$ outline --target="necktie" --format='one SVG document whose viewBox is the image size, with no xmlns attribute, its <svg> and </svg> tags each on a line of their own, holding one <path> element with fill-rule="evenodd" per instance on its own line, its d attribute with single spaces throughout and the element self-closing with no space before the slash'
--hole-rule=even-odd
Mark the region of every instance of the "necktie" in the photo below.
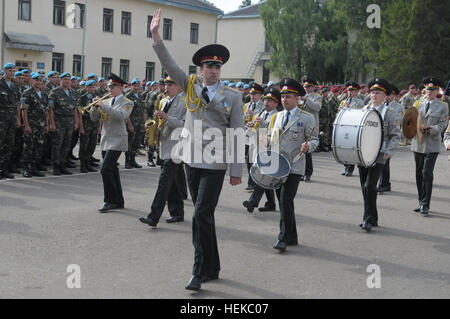
<svg viewBox="0 0 450 319">
<path fill-rule="evenodd" d="M 171 101 L 165 105 L 164 110 L 163 110 L 166 114 L 168 113 L 170 108 L 172 105 L 174 100 Z"/>
<path fill-rule="evenodd" d="M 202 90 L 202 95 L 207 102 L 208 103 L 210 103 L 210 101 L 209 97 L 207 93 L 208 92 L 208 88 L 205 86 Z"/>
<path fill-rule="evenodd" d="M 266 112 L 265 117 L 264 115 L 264 120 L 265 122 L 269 113 Z"/>
<path fill-rule="evenodd" d="M 426 105 L 425 110 L 425 115 L 426 115 L 429 109 L 430 103 L 429 101 Z"/>
<path fill-rule="evenodd" d="M 113 97 L 111 104 L 111 106 L 113 106 L 115 102 L 115 97 Z"/>
<path fill-rule="evenodd" d="M 290 112 L 287 112 L 287 115 L 285 120 L 283 124 L 283 130 L 284 130 L 289 121 Z"/>
</svg>

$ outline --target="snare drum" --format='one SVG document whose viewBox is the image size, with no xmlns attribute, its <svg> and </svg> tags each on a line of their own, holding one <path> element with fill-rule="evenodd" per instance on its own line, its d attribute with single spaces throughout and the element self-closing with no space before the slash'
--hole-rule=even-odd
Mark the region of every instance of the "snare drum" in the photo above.
<svg viewBox="0 0 450 319">
<path fill-rule="evenodd" d="M 332 144 L 332 150 L 336 161 L 342 164 L 349 164 L 367 167 L 373 166 L 381 149 L 383 140 L 383 122 L 380 113 L 375 110 L 365 109 L 356 109 L 344 108 L 339 112 L 333 125 Z"/>
<path fill-rule="evenodd" d="M 250 169 L 250 175 L 257 185 L 265 189 L 270 189 L 274 190 L 279 188 L 287 179 L 291 170 L 291 166 L 289 162 L 286 157 L 281 154 L 271 151 L 265 151 L 258 153 L 255 161 Z"/>
</svg>

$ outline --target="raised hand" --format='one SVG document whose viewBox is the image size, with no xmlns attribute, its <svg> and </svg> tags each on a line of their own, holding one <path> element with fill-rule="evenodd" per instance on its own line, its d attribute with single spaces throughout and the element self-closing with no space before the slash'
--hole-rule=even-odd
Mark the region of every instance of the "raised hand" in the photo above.
<svg viewBox="0 0 450 319">
<path fill-rule="evenodd" d="M 156 13 L 153 16 L 152 21 L 150 27 L 150 32 L 152 33 L 152 37 L 154 41 L 154 43 L 158 43 L 161 42 L 161 38 L 158 31 L 160 26 L 161 10 L 162 9 L 158 9 Z"/>
</svg>

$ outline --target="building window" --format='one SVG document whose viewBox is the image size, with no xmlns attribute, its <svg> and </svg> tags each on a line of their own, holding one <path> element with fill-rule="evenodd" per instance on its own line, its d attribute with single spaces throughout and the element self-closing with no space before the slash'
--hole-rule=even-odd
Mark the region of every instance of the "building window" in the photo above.
<svg viewBox="0 0 450 319">
<path fill-rule="evenodd" d="M 65 23 L 65 1 L 55 0 L 53 2 L 53 24 L 58 25 L 64 25 Z"/>
<path fill-rule="evenodd" d="M 19 5 L 18 12 L 18 18 L 21 20 L 31 20 L 31 0 L 19 0 L 18 5 Z"/>
<path fill-rule="evenodd" d="M 199 28 L 199 24 L 195 23 L 191 23 L 190 26 L 190 43 L 194 44 L 198 44 L 198 38 Z"/>
<path fill-rule="evenodd" d="M 77 75 L 76 74 L 81 76 L 81 55 L 73 55 L 73 72 L 72 70 L 73 75 Z"/>
<path fill-rule="evenodd" d="M 167 75 L 168 77 L 168 74 L 164 68 L 162 68 L 161 73 L 161 78 L 164 79 Z"/>
<path fill-rule="evenodd" d="M 54 70 L 60 73 L 63 73 L 64 69 L 64 54 L 62 53 L 53 53 L 52 58 L 52 70 Z"/>
<path fill-rule="evenodd" d="M 112 67 L 112 58 L 102 57 L 102 73 L 101 73 L 103 78 L 108 78 L 109 74 L 111 73 Z"/>
<path fill-rule="evenodd" d="M 129 12 L 122 11 L 122 24 L 121 33 L 123 34 L 130 35 L 131 33 L 131 13 Z"/>
<path fill-rule="evenodd" d="M 85 5 L 83 4 L 76 3 L 76 9 L 75 24 L 76 28 L 84 28 L 85 26 Z"/>
<path fill-rule="evenodd" d="M 163 26 L 163 39 L 166 40 L 172 40 L 172 19 L 164 19 Z"/>
<path fill-rule="evenodd" d="M 147 23 L 147 36 L 148 38 L 152 38 L 152 34 L 150 30 L 150 28 L 153 16 L 148 16 Z"/>
<path fill-rule="evenodd" d="M 190 65 L 189 68 L 189 75 L 194 74 L 198 73 L 197 72 L 197 67 L 194 65 Z"/>
<path fill-rule="evenodd" d="M 129 80 L 129 60 L 121 59 L 120 60 L 120 78 L 128 82 Z"/>
<path fill-rule="evenodd" d="M 103 31 L 106 32 L 113 32 L 113 9 L 109 9 L 105 8 L 103 10 Z"/>
<path fill-rule="evenodd" d="M 155 63 L 153 62 L 146 62 L 146 77 L 145 75 L 146 81 L 152 81 L 154 80 L 155 70 Z"/>
</svg>

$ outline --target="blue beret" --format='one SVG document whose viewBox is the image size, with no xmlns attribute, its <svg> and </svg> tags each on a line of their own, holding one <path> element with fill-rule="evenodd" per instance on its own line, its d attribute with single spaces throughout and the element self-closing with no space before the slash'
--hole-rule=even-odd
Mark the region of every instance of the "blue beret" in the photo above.
<svg viewBox="0 0 450 319">
<path fill-rule="evenodd" d="M 13 63 L 6 63 L 3 67 L 3 69 L 6 69 L 4 70 L 14 68 L 17 66 Z"/>
<path fill-rule="evenodd" d="M 229 80 L 225 80 L 224 83 L 224 85 L 227 85 L 231 82 Z"/>
<path fill-rule="evenodd" d="M 28 69 L 25 69 L 21 71 L 23 73 L 21 74 L 31 73 L 32 71 Z"/>
<path fill-rule="evenodd" d="M 22 74 L 22 72 L 20 71 L 16 71 L 18 72 L 15 72 L 14 76 L 17 77 L 17 76 L 21 76 Z"/>
<path fill-rule="evenodd" d="M 137 78 L 133 78 L 133 80 L 131 82 L 132 85 L 136 83 L 140 83 L 140 80 Z"/>
<path fill-rule="evenodd" d="M 81 81 L 81 78 L 79 77 L 76 78 L 78 79 L 76 80 Z"/>
<path fill-rule="evenodd" d="M 245 90 L 249 89 L 251 87 L 247 84 L 245 84 L 243 88 Z"/>
<path fill-rule="evenodd" d="M 150 81 L 146 82 L 145 86 L 151 86 L 153 83 L 153 81 Z"/>
<path fill-rule="evenodd" d="M 95 80 L 90 80 L 88 81 L 87 81 L 85 85 L 87 86 L 85 87 L 88 87 L 97 83 L 96 82 Z"/>
<path fill-rule="evenodd" d="M 73 76 L 71 76 L 71 80 L 77 80 L 77 77 Z"/>
<path fill-rule="evenodd" d="M 236 87 L 243 87 L 244 85 L 244 83 L 242 82 L 238 82 L 236 85 Z"/>
<path fill-rule="evenodd" d="M 37 80 L 42 79 L 42 75 L 37 72 L 33 72 L 31 75 L 31 78 Z"/>
<path fill-rule="evenodd" d="M 275 84 L 275 82 L 273 81 L 269 81 L 267 85 L 267 86 L 271 86 Z"/>
<path fill-rule="evenodd" d="M 92 73 L 88 74 L 88 78 L 87 76 L 88 79 L 94 77 L 96 78 L 98 76 L 94 73 Z"/>
<path fill-rule="evenodd" d="M 80 84 L 80 86 L 82 86 L 86 85 L 86 81 L 81 81 Z"/>
<path fill-rule="evenodd" d="M 235 83 L 231 82 L 233 83 L 229 83 L 228 86 L 231 87 L 235 87 Z"/>
<path fill-rule="evenodd" d="M 47 77 L 50 77 L 58 73 L 57 71 L 50 71 L 47 75 Z"/>
<path fill-rule="evenodd" d="M 70 73 L 66 72 L 60 75 L 60 77 L 61 79 L 67 77 L 71 77 Z"/>
<path fill-rule="evenodd" d="M 3 77 L 4 75 L 5 74 L 3 70 L 0 70 L 0 73 Z"/>
<path fill-rule="evenodd" d="M 98 80 L 99 83 L 105 80 L 104 79 L 103 77 L 102 77 L 101 76 Z"/>
</svg>

